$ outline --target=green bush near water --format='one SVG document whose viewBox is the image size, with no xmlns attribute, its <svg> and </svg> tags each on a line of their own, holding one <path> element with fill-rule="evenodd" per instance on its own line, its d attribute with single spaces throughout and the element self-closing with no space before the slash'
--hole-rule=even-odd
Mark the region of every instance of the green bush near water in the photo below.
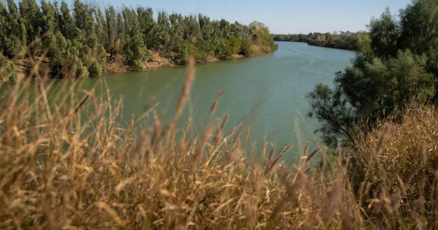
<svg viewBox="0 0 438 230">
<path fill-rule="evenodd" d="M 273 38 L 261 33 L 259 28 L 229 22 L 223 19 L 218 21 L 213 20 L 201 14 L 185 16 L 176 13 L 170 14 L 160 11 L 156 18 L 151 8 L 138 7 L 134 9 L 126 7 L 118 11 L 112 6 L 103 9 L 94 5 L 75 0 L 72 8 L 65 2 L 50 2 L 43 0 L 40 5 L 34 0 L 22 0 L 17 4 L 12 0 L 8 0 L 6 5 L 0 1 L 0 51 L 8 58 L 21 58 L 34 61 L 47 56 L 52 76 L 61 77 L 70 77 L 76 67 L 80 73 L 75 77 L 100 77 L 105 71 L 106 62 L 119 66 L 126 66 L 132 70 L 142 70 L 145 62 L 149 59 L 150 54 L 149 50 L 158 51 L 161 57 L 166 57 L 178 64 L 185 64 L 188 56 L 194 56 L 197 62 L 204 62 L 214 58 L 229 59 L 244 49 L 244 56 L 249 56 L 247 42 L 254 46 L 260 46 L 261 52 L 255 55 L 275 51 L 266 47 L 268 43 L 273 43 Z M 103 71 L 101 71 L 93 61 L 97 59 Z M 253 39 L 254 34 L 259 38 Z M 87 74 L 86 68 L 90 70 Z"/>
<path fill-rule="evenodd" d="M 331 146 L 336 146 L 339 140 L 345 145 L 354 145 L 355 137 L 362 132 L 366 133 L 373 128 L 376 122 L 389 116 L 402 120 L 401 112 L 405 110 L 412 100 L 416 100 L 420 103 L 425 103 L 429 101 L 436 102 L 438 97 L 436 89 L 438 80 L 438 29 L 438 1 L 432 0 L 415 0 L 400 12 L 399 18 L 395 18 L 388 9 L 379 18 L 371 20 L 369 38 L 363 40 L 360 44 L 362 50 L 352 62 L 352 66 L 348 67 L 343 71 L 336 73 L 333 89 L 325 85 L 319 85 L 308 96 L 312 109 L 310 115 L 315 117 L 324 125 L 320 130 L 326 143 Z"/>
<path fill-rule="evenodd" d="M 17 73 L 14 67 L 14 65 L 11 61 L 7 60 L 7 58 L 0 53 L 0 80 L 2 83 L 7 81 L 16 82 L 17 80 Z"/>
</svg>

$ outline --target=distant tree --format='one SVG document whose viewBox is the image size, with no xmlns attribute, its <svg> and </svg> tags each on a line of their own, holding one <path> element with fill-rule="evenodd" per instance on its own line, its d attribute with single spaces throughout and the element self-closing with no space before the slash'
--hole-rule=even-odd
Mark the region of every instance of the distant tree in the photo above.
<svg viewBox="0 0 438 230">
<path fill-rule="evenodd" d="M 261 29 L 266 27 L 264 23 L 256 21 L 255 21 L 251 23 L 250 22 L 249 28 L 252 29 Z"/>
<path fill-rule="evenodd" d="M 108 7 L 104 11 L 95 4 L 84 3 L 80 0 L 74 0 L 72 9 L 64 0 L 59 4 L 55 1 L 41 0 L 40 4 L 35 0 L 19 0 L 19 10 L 13 0 L 7 0 L 7 6 L 0 1 L 0 52 L 8 58 L 27 56 L 25 61 L 28 74 L 42 75 L 48 72 L 54 77 L 72 77 L 81 78 L 101 76 L 105 72 L 107 65 L 107 59 L 111 64 L 111 71 L 121 65 L 128 66 L 134 69 L 142 69 L 149 56 L 148 48 L 173 61 L 177 64 L 185 64 L 188 57 L 193 56 L 197 62 L 204 62 L 211 58 L 222 58 L 227 59 L 236 54 L 242 54 L 246 56 L 262 54 L 274 50 L 275 45 L 267 27 L 263 23 L 255 22 L 248 26 L 237 23 L 231 23 L 225 20 L 213 20 L 200 14 L 184 16 L 174 13 L 170 15 L 163 11 L 158 12 L 156 19 L 151 8 L 138 7 L 134 9 L 126 8 L 117 13 L 113 6 Z M 36 63 L 40 63 L 42 70 L 35 74 L 34 68 Z M 39 62 L 44 56 L 43 63 Z"/>
</svg>

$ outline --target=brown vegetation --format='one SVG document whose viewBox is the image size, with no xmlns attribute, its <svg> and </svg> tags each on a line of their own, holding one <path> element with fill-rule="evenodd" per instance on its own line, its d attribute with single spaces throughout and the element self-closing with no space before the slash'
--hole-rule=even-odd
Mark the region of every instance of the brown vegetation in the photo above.
<svg viewBox="0 0 438 230">
<path fill-rule="evenodd" d="M 278 149 L 265 142 L 263 148 L 249 152 L 243 145 L 249 141 L 240 124 L 229 133 L 223 133 L 228 116 L 215 120 L 214 113 L 221 93 L 219 93 L 210 110 L 212 121 L 199 136 L 193 131 L 190 118 L 186 128 L 179 132 L 175 125 L 190 97 L 190 90 L 195 72 L 192 59 L 174 117 L 168 124 L 164 123 L 153 109 L 147 109 L 141 117 L 151 117 L 154 125 L 141 128 L 143 120 L 133 116 L 130 125 L 126 127 L 119 124 L 117 118 L 123 106 L 122 100 L 113 101 L 109 93 L 102 99 L 93 90 L 80 93 L 80 81 L 64 83 L 55 95 L 47 96 L 52 84 L 40 78 L 31 86 L 29 80 L 14 85 L 0 101 L 0 229 L 363 229 L 423 229 L 436 227 L 437 204 L 435 171 L 437 158 L 436 131 L 438 115 L 434 108 L 418 108 L 407 112 L 408 116 L 403 124 L 377 129 L 359 142 L 356 150 L 328 155 L 324 149 L 307 149 L 298 155 L 293 165 L 285 165 L 281 160 L 291 146 Z M 312 168 L 308 163 L 316 156 L 321 156 L 322 163 Z M 21 89 L 31 87 L 38 91 L 37 97 Z"/>
</svg>

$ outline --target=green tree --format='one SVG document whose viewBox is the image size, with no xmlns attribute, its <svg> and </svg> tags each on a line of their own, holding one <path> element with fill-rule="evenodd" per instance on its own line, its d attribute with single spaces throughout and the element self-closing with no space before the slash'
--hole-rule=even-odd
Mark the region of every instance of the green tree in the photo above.
<svg viewBox="0 0 438 230">
<path fill-rule="evenodd" d="M 400 28 L 398 23 L 393 15 L 392 16 L 388 7 L 385 12 L 381 15 L 380 19 L 372 19 L 369 26 L 370 30 L 370 36 L 372 43 L 372 47 L 375 54 L 381 57 L 394 56 L 396 55 L 398 49 L 397 42 L 399 38 L 400 34 Z"/>
<path fill-rule="evenodd" d="M 122 16 L 119 12 L 117 15 L 117 37 L 115 45 L 115 49 L 117 53 L 121 53 L 122 51 L 123 44 L 125 43 L 125 24 Z"/>
<path fill-rule="evenodd" d="M 13 0 L 7 0 L 8 10 L 6 8 L 4 4 L 0 2 L 0 19 L 1 31 L 2 37 L 0 37 L 0 51 L 5 55 L 10 58 L 16 57 L 17 55 L 19 56 L 25 51 L 26 41 L 26 32 L 24 23 L 18 12 L 17 7 Z"/>
<path fill-rule="evenodd" d="M 109 54 L 110 52 L 112 59 L 115 54 L 115 44 L 117 37 L 117 19 L 115 10 L 113 6 L 111 6 L 111 7 L 105 10 L 106 23 L 107 33 L 107 38 L 108 38 L 105 46 L 106 50 L 107 50 Z"/>
<path fill-rule="evenodd" d="M 150 8 L 146 8 L 140 7 L 138 8 L 137 9 L 138 19 L 144 43 L 147 47 L 152 47 L 155 43 L 154 39 L 155 39 L 154 29 L 156 26 L 156 22 L 154 21 L 153 14 L 153 10 Z"/>
<path fill-rule="evenodd" d="M 66 2 L 62 1 L 61 6 L 61 13 L 59 17 L 59 27 L 60 31 L 65 38 L 71 40 L 76 39 L 80 33 L 80 31 L 75 25 L 69 8 Z"/>
<path fill-rule="evenodd" d="M 138 20 L 135 11 L 126 8 L 123 10 L 123 14 L 125 25 L 125 43 L 123 47 L 124 53 L 126 60 L 127 64 L 137 69 L 143 69 L 142 63 L 147 60 L 149 54 L 144 43 L 140 30 Z"/>
<path fill-rule="evenodd" d="M 41 20 L 43 24 L 41 41 L 42 43 L 42 47 L 43 51 L 50 50 L 56 41 L 55 31 L 58 29 L 58 20 L 56 10 L 54 6 L 50 3 L 45 2 L 47 1 L 42 0 L 41 3 L 42 12 L 42 16 Z"/>
<path fill-rule="evenodd" d="M 41 46 L 41 37 L 43 22 L 42 20 L 43 16 L 39 6 L 35 0 L 24 0 L 19 3 L 21 16 L 24 20 L 26 31 L 26 42 L 28 49 L 28 55 L 31 57 L 35 57 L 38 53 Z"/>
<path fill-rule="evenodd" d="M 235 54 L 242 54 L 248 56 L 254 54 L 260 54 L 272 51 L 274 46 L 268 28 L 261 23 L 254 23 L 250 26 L 245 26 L 238 23 L 231 23 L 225 20 L 213 20 L 200 14 L 184 16 L 174 13 L 170 15 L 163 11 L 159 12 L 155 21 L 152 9 L 140 7 L 133 9 L 125 8 L 122 12 L 116 13 L 115 7 L 111 6 L 103 11 L 92 4 L 88 4 L 78 0 L 73 1 L 73 8 L 69 8 L 68 4 L 64 1 L 60 3 L 44 0 L 39 5 L 36 0 L 19 0 L 19 11 L 13 0 L 7 0 L 7 7 L 0 1 L 0 51 L 8 58 L 20 57 L 27 54 L 28 71 L 31 75 L 34 66 L 41 57 L 47 57 L 49 63 L 40 64 L 46 66 L 44 70 L 50 69 L 50 74 L 54 77 L 75 77 L 80 78 L 101 76 L 105 70 L 107 59 L 111 62 L 111 68 L 118 68 L 122 65 L 127 65 L 135 69 L 142 69 L 149 55 L 148 48 L 173 61 L 177 64 L 185 64 L 189 56 L 194 56 L 197 62 L 204 62 L 211 58 L 229 58 Z M 40 75 L 48 71 L 39 71 Z"/>
<path fill-rule="evenodd" d="M 434 0 L 418 0 L 413 2 L 414 4 L 409 5 L 403 10 L 401 12 L 400 19 L 401 17 L 400 27 L 403 29 L 400 36 L 400 48 L 409 49 L 413 52 L 420 55 L 429 51 L 437 46 L 438 32 L 438 1 Z"/>
<path fill-rule="evenodd" d="M 108 36 L 109 34 L 107 25 L 105 22 L 105 18 L 102 11 L 100 9 L 93 11 L 95 12 L 96 24 L 95 23 L 96 32 L 95 32 L 98 39 L 98 44 L 104 46 L 107 44 Z"/>
<path fill-rule="evenodd" d="M 435 18 L 438 13 L 438 2 L 430 0 L 415 0 L 400 14 L 400 21 L 395 20 L 391 15 L 388 9 L 382 15 L 380 19 L 372 19 L 370 26 L 370 39 L 366 38 L 362 44 L 364 52 L 357 55 L 351 66 L 346 68 L 343 72 L 338 72 L 334 82 L 335 88 L 331 89 L 327 86 L 318 85 L 308 96 L 312 109 L 310 115 L 316 117 L 323 125 L 321 132 L 326 143 L 333 146 L 337 144 L 337 140 L 351 144 L 358 132 L 366 132 L 372 128 L 378 119 L 385 119 L 389 114 L 397 117 L 413 99 L 423 102 L 438 96 L 435 89 L 437 79 L 437 50 L 436 45 L 438 34 L 434 35 Z"/>
</svg>

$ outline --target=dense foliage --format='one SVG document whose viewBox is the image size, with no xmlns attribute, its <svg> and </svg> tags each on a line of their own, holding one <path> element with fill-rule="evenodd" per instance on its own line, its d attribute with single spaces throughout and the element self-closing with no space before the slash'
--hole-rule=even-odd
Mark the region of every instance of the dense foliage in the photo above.
<svg viewBox="0 0 438 230">
<path fill-rule="evenodd" d="M 289 35 L 281 34 L 276 34 L 273 36 L 275 41 L 284 41 L 301 42 L 305 42 L 310 45 L 323 47 L 343 49 L 350 50 L 361 50 L 361 43 L 369 39 L 368 32 L 361 32 L 353 33 L 349 31 L 345 32 L 341 31 L 342 32 L 326 33 L 321 33 L 299 34 L 287 34 Z"/>
<path fill-rule="evenodd" d="M 168 58 L 177 64 L 185 64 L 188 56 L 194 56 L 197 62 L 205 62 L 212 58 L 227 59 L 239 54 L 246 56 L 257 55 L 275 50 L 275 45 L 267 27 L 261 23 L 255 22 L 248 26 L 237 23 L 231 23 L 225 20 L 215 21 L 203 15 L 193 16 L 184 16 L 180 14 L 168 14 L 164 12 L 159 12 L 155 20 L 152 9 L 140 7 L 135 9 L 126 7 L 118 12 L 113 5 L 104 9 L 75 0 L 72 8 L 65 2 L 58 3 L 42 0 L 40 5 L 34 0 L 22 0 L 17 4 L 12 0 L 8 0 L 6 6 L 0 1 L 0 52 L 9 59 L 31 59 L 30 63 L 35 60 L 42 59 L 47 63 L 53 76 L 62 77 L 93 77 L 102 75 L 107 64 L 116 63 L 128 66 L 129 69 L 140 70 L 144 68 L 144 63 L 149 60 L 150 50 L 159 52 L 161 56 Z"/>
<path fill-rule="evenodd" d="M 17 79 L 17 74 L 14 68 L 14 64 L 10 61 L 0 53 L 0 83 L 10 81 L 15 82 Z"/>
<path fill-rule="evenodd" d="M 438 0 L 415 0 L 401 11 L 398 19 L 392 15 L 388 9 L 377 19 L 372 19 L 369 28 L 369 38 L 362 42 L 361 51 L 353 62 L 351 67 L 347 67 L 344 71 L 337 73 L 333 89 L 326 85 L 317 85 L 314 91 L 308 95 L 312 108 L 310 115 L 316 117 L 324 126 L 320 129 L 327 144 L 336 145 L 339 139 L 345 144 L 352 143 L 359 132 L 367 132 L 379 119 L 383 119 L 389 116 L 401 117 L 399 112 L 405 109 L 412 99 L 424 102 L 436 99 L 438 95 L 435 89 L 438 76 L 438 21 Z"/>
</svg>

